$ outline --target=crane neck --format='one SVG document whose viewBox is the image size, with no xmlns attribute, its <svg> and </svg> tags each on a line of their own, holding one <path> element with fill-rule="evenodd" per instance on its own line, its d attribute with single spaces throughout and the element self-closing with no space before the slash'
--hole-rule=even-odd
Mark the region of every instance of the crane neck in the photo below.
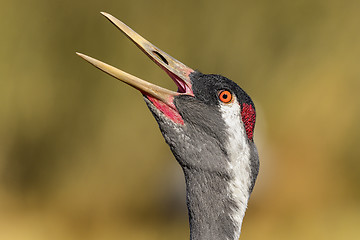
<svg viewBox="0 0 360 240">
<path fill-rule="evenodd" d="M 224 174 L 199 171 L 195 171 L 192 169 L 183 168 L 186 180 L 187 198 L 187 204 L 189 217 L 190 231 L 190 240 L 217 240 L 222 239 L 235 240 L 239 239 L 242 220 L 244 216 L 249 196 L 249 193 L 244 193 L 243 199 L 233 199 L 230 186 L 231 178 L 229 175 Z"/>
</svg>

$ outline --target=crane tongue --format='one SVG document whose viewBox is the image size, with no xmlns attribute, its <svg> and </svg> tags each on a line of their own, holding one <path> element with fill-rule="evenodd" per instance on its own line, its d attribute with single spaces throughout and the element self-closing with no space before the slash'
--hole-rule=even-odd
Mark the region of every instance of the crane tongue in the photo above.
<svg viewBox="0 0 360 240">
<path fill-rule="evenodd" d="M 122 22 L 111 15 L 103 12 L 101 13 L 119 29 L 141 49 L 144 53 L 167 73 L 171 77 L 178 87 L 178 91 L 176 92 L 169 90 L 148 82 L 100 61 L 81 53 L 76 53 L 82 58 L 101 70 L 127 84 L 137 89 L 149 98 L 149 100 L 153 102 L 156 107 L 167 115 L 168 107 L 173 111 L 178 112 L 173 102 L 174 97 L 180 95 L 189 95 L 193 96 L 192 85 L 189 75 L 195 71 L 188 67 L 172 57 L 155 46 L 134 31 Z"/>
</svg>

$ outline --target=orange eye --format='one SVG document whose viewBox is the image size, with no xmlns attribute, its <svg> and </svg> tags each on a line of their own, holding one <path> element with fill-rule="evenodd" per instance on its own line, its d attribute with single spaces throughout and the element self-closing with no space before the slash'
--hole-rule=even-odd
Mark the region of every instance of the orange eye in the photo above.
<svg viewBox="0 0 360 240">
<path fill-rule="evenodd" d="M 222 101 L 224 103 L 229 103 L 232 99 L 232 95 L 229 91 L 225 90 L 221 90 L 218 95 L 221 102 Z"/>
</svg>

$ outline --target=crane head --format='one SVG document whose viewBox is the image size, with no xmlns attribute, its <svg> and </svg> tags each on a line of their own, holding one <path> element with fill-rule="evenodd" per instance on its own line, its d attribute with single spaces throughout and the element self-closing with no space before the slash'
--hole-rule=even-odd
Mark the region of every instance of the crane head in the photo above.
<svg viewBox="0 0 360 240">
<path fill-rule="evenodd" d="M 246 92 L 234 82 L 223 76 L 211 74 L 203 74 L 188 67 L 153 45 L 122 22 L 111 15 L 106 13 L 101 13 L 141 49 L 144 53 L 167 73 L 179 88 L 176 92 L 158 86 L 143 80 L 100 61 L 80 53 L 78 55 L 101 70 L 137 89 L 143 94 L 146 103 L 155 118 L 164 137 L 175 157 L 182 167 L 186 178 L 189 179 L 188 191 L 193 191 L 187 196 L 195 196 L 197 191 L 204 193 L 205 185 L 218 190 L 209 197 L 214 198 L 214 202 L 223 201 L 221 195 L 232 195 L 228 204 L 232 210 L 231 217 L 235 225 L 240 225 L 245 211 L 248 199 L 253 188 L 258 172 L 259 164 L 257 151 L 253 139 L 256 114 L 254 103 Z M 196 215 L 196 211 L 189 211 L 191 219 L 191 214 Z M 216 194 L 220 194 L 217 201 Z M 188 206 L 192 201 L 188 199 Z"/>
</svg>

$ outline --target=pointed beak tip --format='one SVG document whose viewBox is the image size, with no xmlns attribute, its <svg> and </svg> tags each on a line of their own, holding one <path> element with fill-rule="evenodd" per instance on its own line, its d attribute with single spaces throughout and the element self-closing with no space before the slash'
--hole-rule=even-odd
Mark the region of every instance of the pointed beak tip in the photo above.
<svg viewBox="0 0 360 240">
<path fill-rule="evenodd" d="M 109 19 L 109 18 L 114 17 L 110 14 L 102 11 L 100 13 L 105 17 Z"/>
<path fill-rule="evenodd" d="M 86 55 L 79 52 L 76 52 L 76 56 L 77 55 L 82 58 L 86 60 L 88 59 L 88 55 L 87 57 Z"/>
</svg>

